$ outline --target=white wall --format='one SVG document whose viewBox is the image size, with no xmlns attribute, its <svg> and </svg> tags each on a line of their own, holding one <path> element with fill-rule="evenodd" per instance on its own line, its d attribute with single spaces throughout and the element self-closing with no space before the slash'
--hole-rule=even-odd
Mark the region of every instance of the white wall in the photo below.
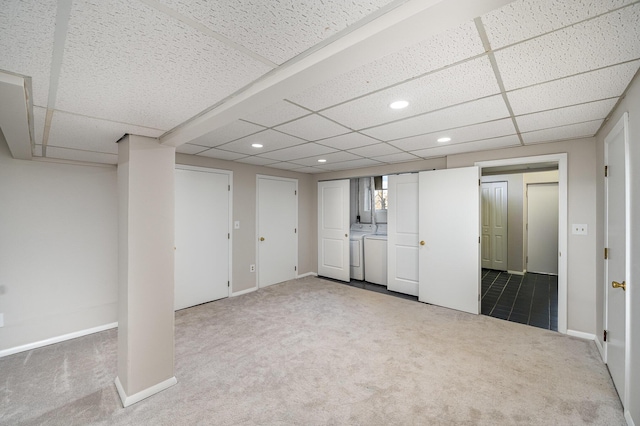
<svg viewBox="0 0 640 426">
<path fill-rule="evenodd" d="M 0 329 L 0 351 L 74 332 L 117 322 L 117 192 L 115 167 L 96 167 L 33 161 L 13 160 L 4 139 L 0 135 L 0 313 L 4 313 L 5 326 Z"/>
</svg>

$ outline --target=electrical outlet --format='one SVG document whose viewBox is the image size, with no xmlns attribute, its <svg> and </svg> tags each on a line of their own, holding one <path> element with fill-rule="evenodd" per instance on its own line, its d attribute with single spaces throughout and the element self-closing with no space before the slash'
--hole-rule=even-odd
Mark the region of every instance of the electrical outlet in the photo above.
<svg viewBox="0 0 640 426">
<path fill-rule="evenodd" d="M 250 266 L 250 272 L 255 272 L 255 266 L 256 265 L 252 264 Z"/>
<path fill-rule="evenodd" d="M 588 229 L 587 224 L 572 224 L 572 234 L 577 235 L 587 235 L 588 233 Z"/>
</svg>

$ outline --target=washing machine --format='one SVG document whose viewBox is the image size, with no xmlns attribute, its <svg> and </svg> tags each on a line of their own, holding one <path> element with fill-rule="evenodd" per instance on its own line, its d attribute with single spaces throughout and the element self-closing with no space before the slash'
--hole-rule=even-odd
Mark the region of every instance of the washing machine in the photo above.
<svg viewBox="0 0 640 426">
<path fill-rule="evenodd" d="M 365 278 L 364 237 L 375 233 L 377 229 L 377 225 L 371 224 L 355 223 L 351 225 L 350 232 L 350 278 L 363 281 Z"/>
<path fill-rule="evenodd" d="M 366 281 L 372 283 L 387 286 L 387 224 L 380 224 L 377 228 L 377 232 L 374 234 L 365 235 L 364 240 L 365 266 L 365 273 Z"/>
</svg>

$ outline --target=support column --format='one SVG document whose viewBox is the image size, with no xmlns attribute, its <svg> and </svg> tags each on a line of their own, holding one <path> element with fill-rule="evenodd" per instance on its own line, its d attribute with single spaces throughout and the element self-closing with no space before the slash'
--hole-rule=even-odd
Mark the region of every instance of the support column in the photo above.
<svg viewBox="0 0 640 426">
<path fill-rule="evenodd" d="M 157 139 L 127 134 L 118 145 L 119 258 L 118 367 L 118 375 L 115 382 L 124 408 L 178 383 L 174 374 L 174 188 L 175 148 L 159 144 Z"/>
</svg>

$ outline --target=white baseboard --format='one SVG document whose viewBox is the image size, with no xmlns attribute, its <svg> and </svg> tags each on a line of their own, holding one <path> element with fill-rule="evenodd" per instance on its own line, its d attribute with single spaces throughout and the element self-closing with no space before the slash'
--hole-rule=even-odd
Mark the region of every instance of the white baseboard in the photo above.
<svg viewBox="0 0 640 426">
<path fill-rule="evenodd" d="M 318 276 L 316 272 L 307 272 L 309 273 L 300 274 L 302 275 L 297 275 L 297 279 L 302 278 L 309 276 Z"/>
<path fill-rule="evenodd" d="M 241 291 L 235 292 L 232 293 L 231 296 L 232 297 L 240 296 L 241 295 L 250 293 L 255 291 L 259 288 L 258 287 L 254 287 L 252 288 L 246 289 Z"/>
<path fill-rule="evenodd" d="M 589 340 L 596 340 L 596 338 L 595 334 L 593 334 L 572 330 L 567 330 L 567 335 L 584 339 Z"/>
<path fill-rule="evenodd" d="M 127 396 L 124 390 L 118 377 L 116 377 L 115 382 L 116 387 L 122 403 L 124 408 L 136 403 L 151 396 L 164 390 L 176 384 L 177 380 L 175 376 L 148 388 L 133 395 Z"/>
<path fill-rule="evenodd" d="M 632 418 L 630 411 L 627 409 L 625 409 L 624 412 L 624 416 L 627 422 L 627 425 L 630 426 L 635 426 L 635 424 Z"/>
<path fill-rule="evenodd" d="M 38 348 L 65 341 L 110 329 L 117 328 L 118 324 L 119 323 L 115 322 L 71 333 L 27 344 L 3 350 L 0 351 L 0 358 L 10 355 Z"/>
<path fill-rule="evenodd" d="M 524 273 L 527 271 L 514 271 L 508 270 L 507 273 L 509 274 L 522 276 L 526 274 Z"/>
<path fill-rule="evenodd" d="M 606 360 L 605 353 L 603 345 L 600 341 L 600 340 L 596 338 L 595 341 L 596 347 L 597 347 L 603 361 L 604 362 L 606 363 Z"/>
</svg>

